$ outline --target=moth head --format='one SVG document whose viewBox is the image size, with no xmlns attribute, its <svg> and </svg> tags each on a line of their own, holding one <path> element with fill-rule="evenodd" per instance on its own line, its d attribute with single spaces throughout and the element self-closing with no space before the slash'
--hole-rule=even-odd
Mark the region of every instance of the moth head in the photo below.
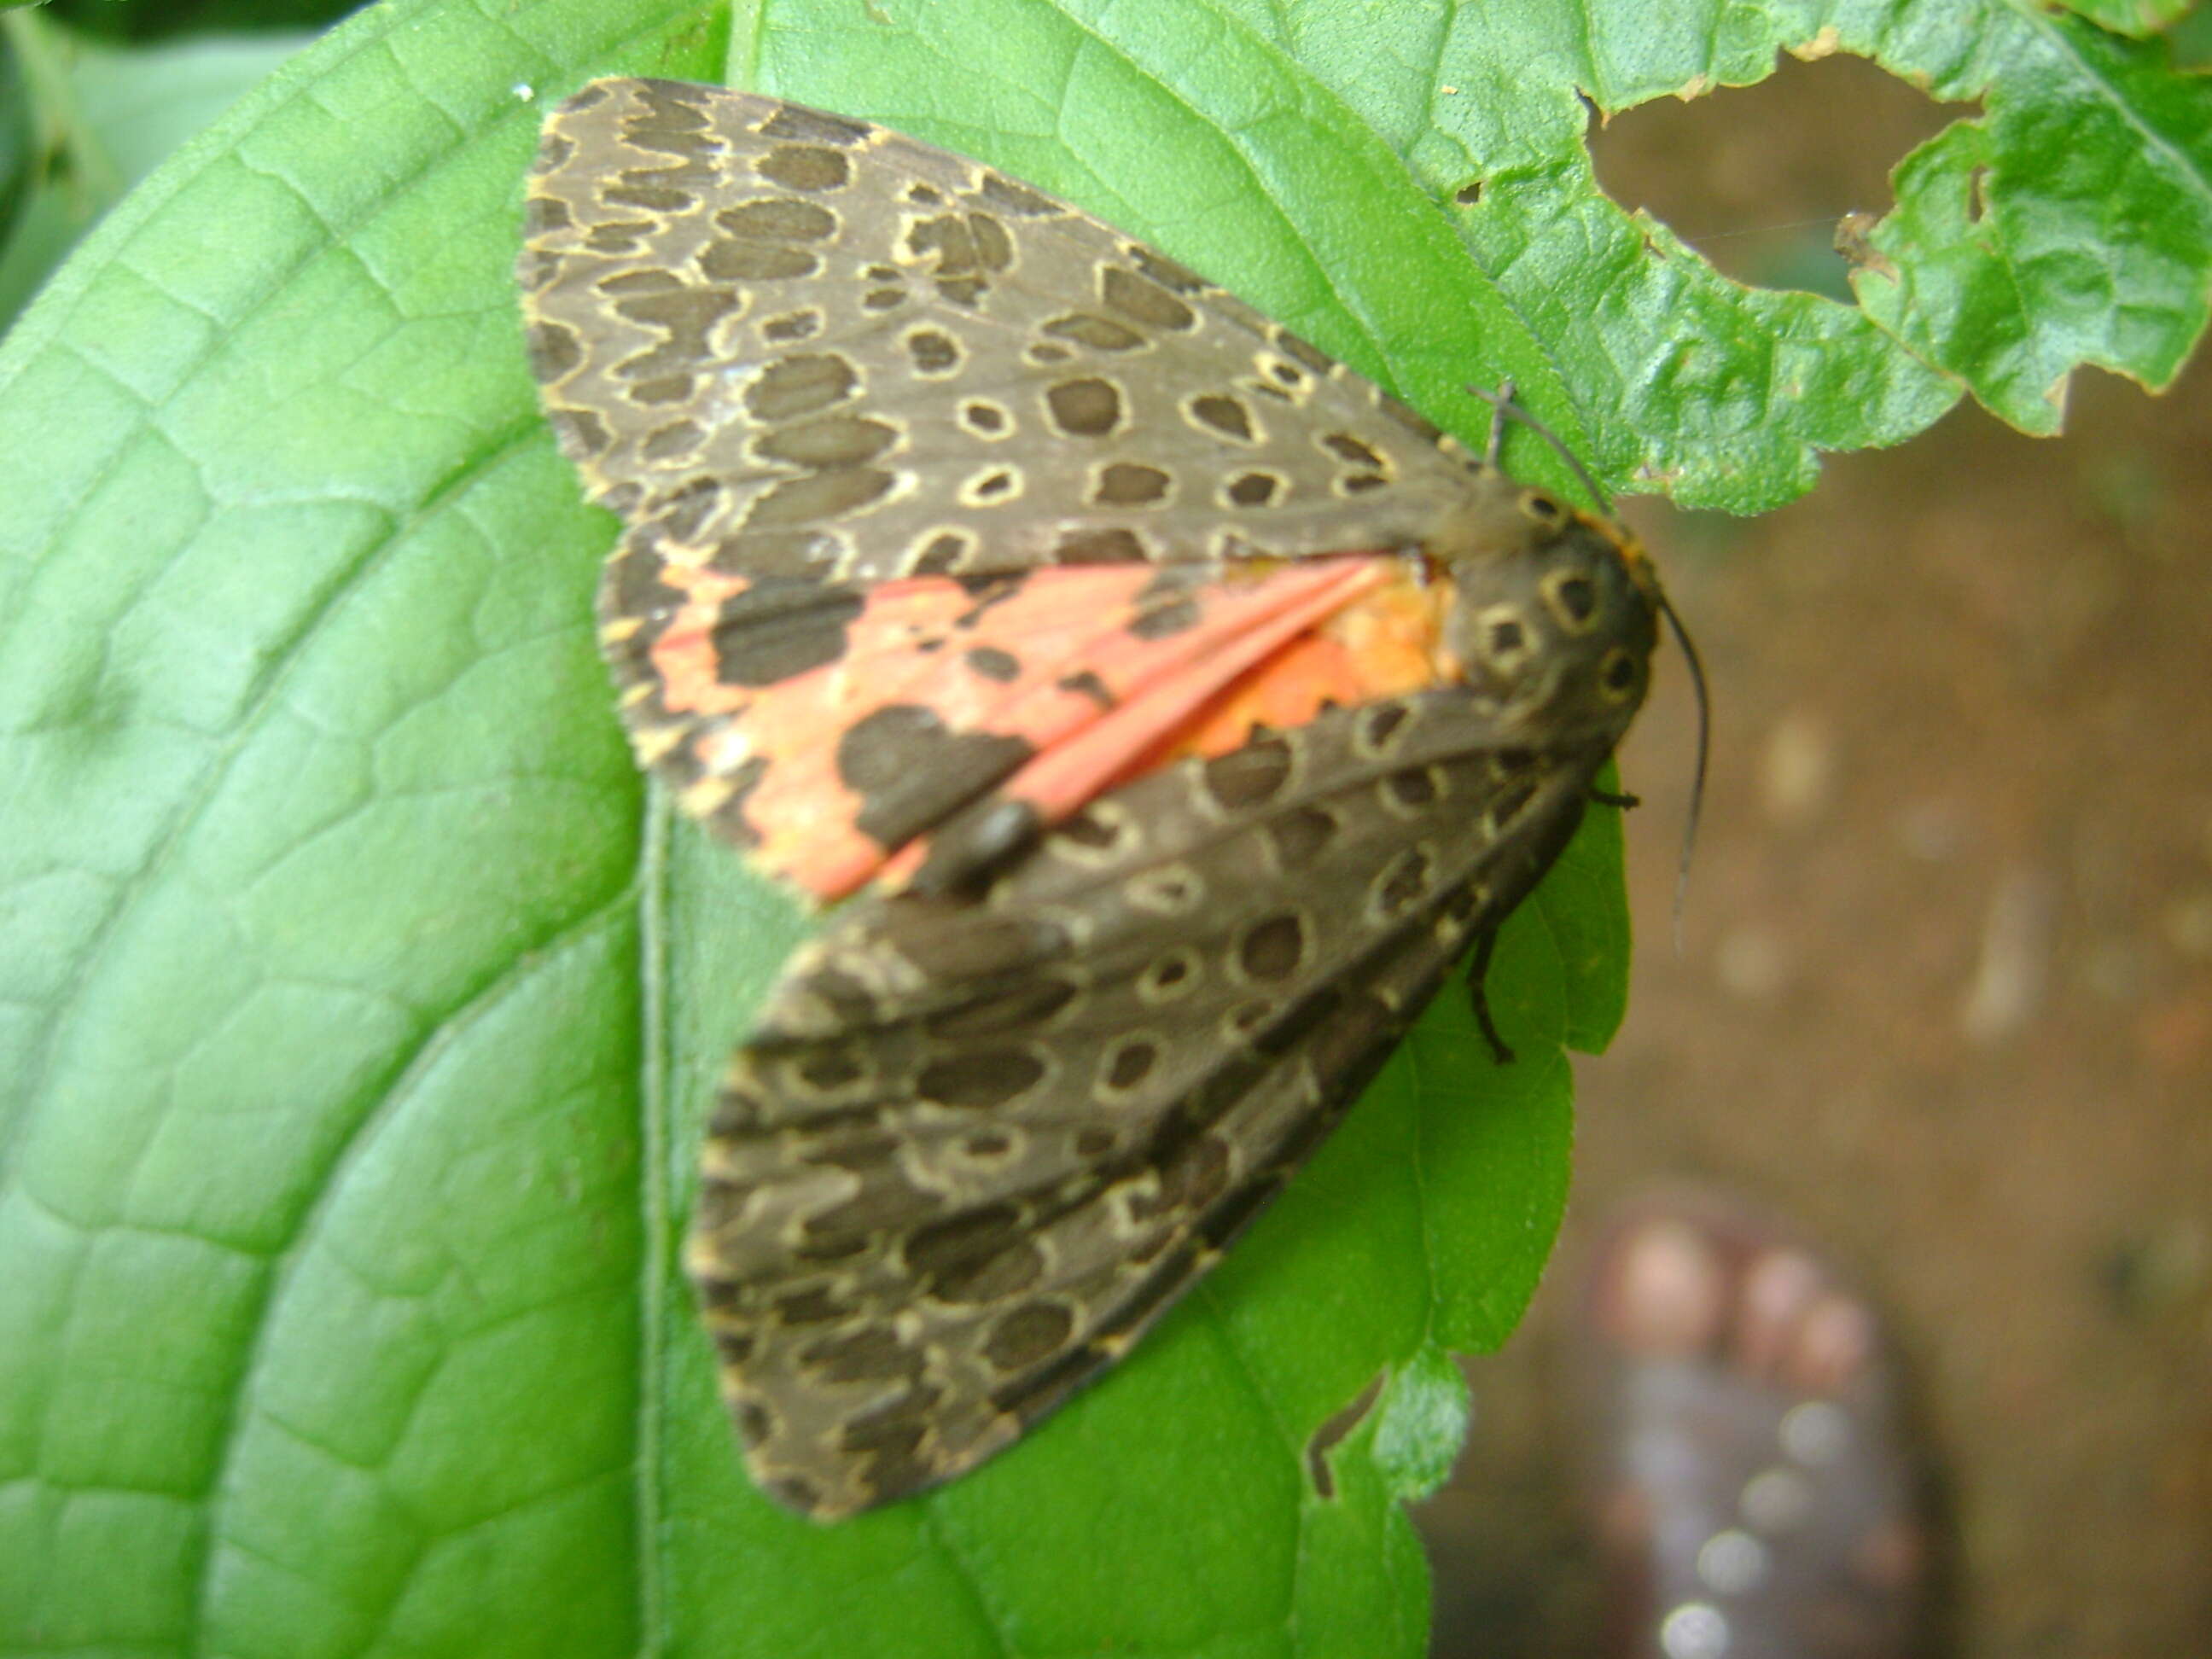
<svg viewBox="0 0 2212 1659">
<path fill-rule="evenodd" d="M 1648 558 L 1632 535 L 1616 521 L 1572 508 L 1550 492 L 1492 475 L 1496 486 L 1481 492 L 1430 549 L 1450 576 L 1455 594 L 1443 641 L 1470 685 L 1540 748 L 1615 739 L 1625 730 L 1645 696 L 1662 601 Z"/>
</svg>

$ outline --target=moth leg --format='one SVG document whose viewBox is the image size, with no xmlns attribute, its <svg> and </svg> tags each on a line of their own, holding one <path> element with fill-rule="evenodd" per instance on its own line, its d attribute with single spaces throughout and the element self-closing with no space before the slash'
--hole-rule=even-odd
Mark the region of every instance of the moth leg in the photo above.
<svg viewBox="0 0 2212 1659">
<path fill-rule="evenodd" d="M 1516 387 L 1510 376 L 1501 380 L 1494 394 L 1489 398 L 1492 410 L 1492 417 L 1486 447 L 1484 464 L 1488 470 L 1499 470 L 1504 432 L 1509 419 L 1508 411 Z"/>
<path fill-rule="evenodd" d="M 1588 799 L 1594 803 L 1626 811 L 1638 807 L 1642 805 L 1640 797 L 1630 793 L 1607 791 L 1593 787 L 1588 791 Z"/>
<path fill-rule="evenodd" d="M 1491 1050 L 1494 1061 L 1501 1066 L 1514 1063 L 1516 1056 L 1499 1033 L 1491 1012 L 1486 993 L 1486 977 L 1498 934 L 1494 926 L 1485 929 L 1476 939 L 1468 969 L 1468 981 L 1471 1006 L 1479 1028 Z"/>
</svg>

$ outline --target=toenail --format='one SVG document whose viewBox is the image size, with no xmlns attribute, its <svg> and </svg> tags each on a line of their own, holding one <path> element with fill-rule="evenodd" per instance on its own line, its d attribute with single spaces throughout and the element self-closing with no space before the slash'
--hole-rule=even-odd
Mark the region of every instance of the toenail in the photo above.
<svg viewBox="0 0 2212 1659">
<path fill-rule="evenodd" d="M 1740 1528 L 1729 1528 L 1708 1539 L 1697 1556 L 1697 1570 L 1702 1581 L 1719 1596 L 1741 1596 L 1754 1589 L 1765 1579 L 1769 1565 L 1768 1552 L 1764 1543 Z"/>
<path fill-rule="evenodd" d="M 1793 1369 L 1798 1386 L 1810 1391 L 1839 1392 L 1869 1363 L 1875 1339 L 1873 1316 L 1864 1306 L 1843 1295 L 1832 1292 L 1820 1298 L 1807 1312 L 1796 1341 Z"/>
<path fill-rule="evenodd" d="M 1686 1602 L 1672 1609 L 1662 1622 L 1659 1632 L 1660 1648 L 1668 1659 L 1720 1659 L 1729 1651 L 1730 1635 L 1726 1619 L 1717 1609 L 1705 1602 Z"/>
<path fill-rule="evenodd" d="M 1747 1267 L 1741 1285 L 1738 1344 L 1745 1366 L 1759 1376 L 1770 1374 L 1782 1360 L 1805 1312 L 1824 1286 L 1822 1272 L 1808 1257 L 1794 1251 L 1776 1249 L 1759 1256 Z"/>
<path fill-rule="evenodd" d="M 1706 1349 L 1720 1323 L 1723 1286 L 1720 1267 L 1706 1238 L 1682 1222 L 1663 1218 L 1649 1223 L 1622 1242 L 1613 1311 L 1615 1337 L 1626 1346 L 1653 1357 L 1689 1354 Z"/>
<path fill-rule="evenodd" d="M 1773 1249 L 1759 1257 L 1750 1267 L 1746 1276 L 1746 1297 L 1761 1315 L 1779 1318 L 1793 1317 L 1815 1293 L 1823 1281 L 1820 1267 L 1808 1257 L 1794 1250 Z"/>
</svg>

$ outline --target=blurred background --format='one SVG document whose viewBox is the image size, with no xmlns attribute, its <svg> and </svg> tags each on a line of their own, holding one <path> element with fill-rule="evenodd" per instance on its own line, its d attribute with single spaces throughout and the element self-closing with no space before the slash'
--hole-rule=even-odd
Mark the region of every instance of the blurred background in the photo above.
<svg viewBox="0 0 2212 1659">
<path fill-rule="evenodd" d="M 1665 1176 L 1705 1178 L 1770 1207 L 1827 1245 L 1892 1318 L 1948 1492 L 1958 1548 L 1958 1650 L 1976 1659 L 2174 1659 L 2212 1651 L 2212 593 L 2203 566 L 2212 512 L 2212 375 L 2200 364 L 2163 398 L 2095 372 L 2075 377 L 2063 439 L 2029 441 L 1968 406 L 1897 451 L 1834 458 L 1813 495 L 1754 522 L 1628 502 L 1705 653 L 1713 689 L 1715 765 L 1678 955 L 1668 940 L 1676 852 L 1691 771 L 1692 709 L 1675 659 L 1622 756 L 1622 779 L 1646 801 L 1630 823 L 1632 902 L 1642 939 L 1628 1022 L 1609 1054 L 1582 1064 L 1577 1182 L 1560 1252 L 1529 1320 L 1504 1354 L 1472 1362 L 1476 1428 L 1457 1483 L 1428 1507 L 1443 1656 L 1587 1653 L 1595 1617 L 1589 1547 L 1570 1481 L 1577 1430 L 1555 1413 L 1557 1364 L 1571 1299 L 1593 1232 L 1615 1205 Z M 0 14 L 0 326 L 77 231 L 137 176 L 342 9 L 322 0 L 68 0 L 38 15 Z M 1850 297 L 1832 237 L 1840 215 L 1887 208 L 1887 169 L 1955 115 L 1863 61 L 1784 62 L 1760 86 L 1632 110 L 1591 137 L 1606 188 L 1658 216 L 1739 280 Z M 21 118 L 34 81 L 64 73 L 101 149 L 72 153 Z M 47 21 L 115 39 L 69 64 Z"/>
<path fill-rule="evenodd" d="M 2212 376 L 2203 359 L 2163 398 L 2095 371 L 2075 376 L 2062 440 L 2028 440 L 1968 405 L 1896 451 L 1832 458 L 1812 495 L 1754 521 L 1627 502 L 1701 648 L 1712 688 L 1714 764 L 1677 956 L 1669 939 L 1676 858 L 1692 763 L 1693 713 L 1679 659 L 1662 654 L 1656 691 L 1620 758 L 1623 784 L 1645 802 L 1628 822 L 1631 897 L 1639 942 L 1626 1024 L 1606 1056 L 1579 1060 L 1576 1178 L 1565 1236 L 1532 1315 L 1502 1354 L 1470 1362 L 1476 1425 L 1455 1484 L 1425 1511 L 1438 1592 L 1438 1656 L 1589 1653 L 1595 1613 L 1588 1540 L 1574 1501 L 1575 1425 L 1556 1411 L 1562 1341 L 1592 1237 L 1613 1208 L 1668 1176 L 1711 1182 L 1779 1213 L 1830 1250 L 1893 1322 L 1955 1524 L 1957 1651 L 1977 1659 L 2174 1659 L 2212 1653 Z M 1888 208 L 1887 168 L 1955 115 L 1861 59 L 1784 64 L 1758 87 L 1634 109 L 1591 137 L 1601 179 L 1618 199 L 1649 209 L 1739 280 L 1848 295 L 1832 234 L 1841 213 Z"/>
</svg>

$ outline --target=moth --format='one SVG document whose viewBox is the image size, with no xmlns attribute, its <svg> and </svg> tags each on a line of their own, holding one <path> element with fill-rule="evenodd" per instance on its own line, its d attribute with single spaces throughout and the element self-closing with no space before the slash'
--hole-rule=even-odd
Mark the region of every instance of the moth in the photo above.
<svg viewBox="0 0 2212 1659">
<path fill-rule="evenodd" d="M 1122 1355 L 1285 1184 L 1462 957 L 1476 957 L 1560 853 L 1645 694 L 1663 599 L 1646 556 L 1620 526 L 1521 485 L 1358 374 L 1153 249 L 990 167 L 874 125 L 741 91 L 641 79 L 592 83 L 552 112 L 529 184 L 521 278 L 531 360 L 549 416 L 591 493 L 626 522 L 599 592 L 600 635 L 635 752 L 684 807 L 763 869 L 838 908 L 790 962 L 732 1060 L 708 1127 L 687 1261 L 753 1474 L 782 1504 L 826 1519 L 923 1490 L 988 1459 Z"/>
</svg>

